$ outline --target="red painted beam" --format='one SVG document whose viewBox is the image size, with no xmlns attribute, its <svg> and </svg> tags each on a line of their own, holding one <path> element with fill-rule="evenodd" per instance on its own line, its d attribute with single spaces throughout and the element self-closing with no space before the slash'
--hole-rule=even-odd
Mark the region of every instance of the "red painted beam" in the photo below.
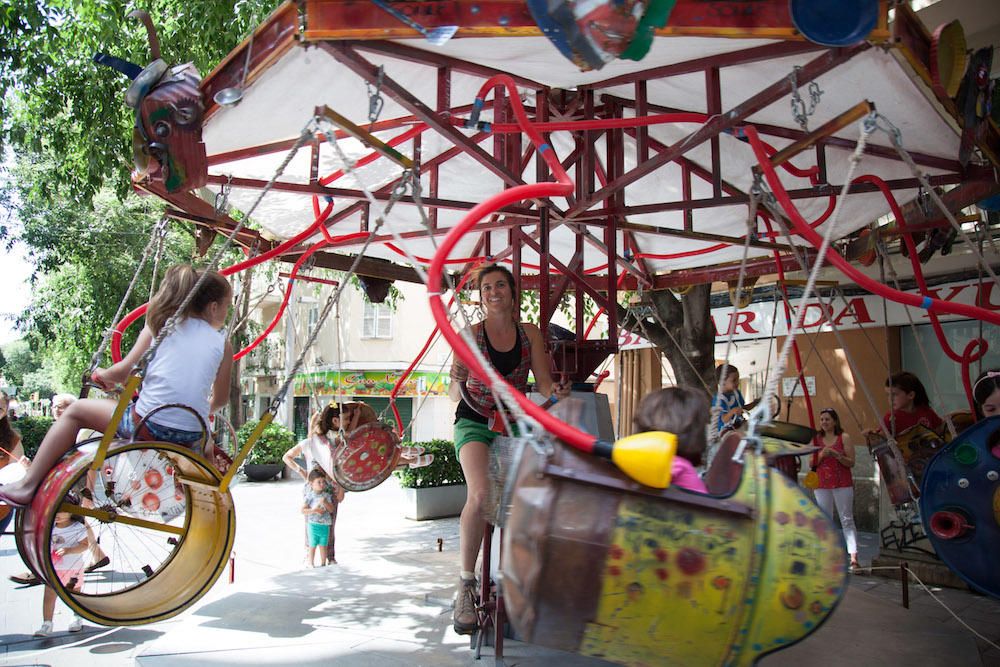
<svg viewBox="0 0 1000 667">
<path fill-rule="evenodd" d="M 381 90 L 426 124 L 463 150 L 474 159 L 511 186 L 525 184 L 518 176 L 512 173 L 457 128 L 451 124 L 449 118 L 443 118 L 434 110 L 430 108 L 390 77 L 383 73 Z M 378 79 L 378 68 L 361 56 L 353 49 L 345 45 L 321 41 L 320 46 L 342 64 L 366 81 L 375 84 Z"/>
<path fill-rule="evenodd" d="M 780 42 L 704 57 L 617 76 L 583 86 L 578 88 L 601 89 L 705 71 L 710 68 L 718 68 L 750 64 L 756 62 L 810 53 L 827 48 L 804 40 L 796 42 Z"/>
<path fill-rule="evenodd" d="M 747 204 L 750 198 L 744 194 L 720 197 L 715 197 L 685 201 L 664 202 L 624 207 L 618 212 L 625 216 L 690 209 L 702 209 Z M 792 199 L 810 199 L 827 197 L 832 194 L 839 194 L 841 186 L 826 184 L 808 188 L 794 189 L 788 191 Z M 942 174 L 944 175 L 927 176 L 932 185 L 946 185 L 964 182 L 967 177 L 960 174 Z M 891 190 L 916 189 L 921 183 L 915 178 L 887 180 Z M 876 186 L 866 183 L 857 183 L 850 187 L 848 194 L 868 193 L 879 191 Z"/>
<path fill-rule="evenodd" d="M 742 123 L 751 115 L 790 94 L 793 87 L 789 77 L 784 77 L 725 113 L 710 120 L 689 136 L 673 145 L 669 150 L 654 157 L 621 176 L 596 192 L 568 209 L 567 216 L 571 217 L 583 212 L 634 182 L 653 172 L 723 131 L 730 129 Z M 798 70 L 797 85 L 802 86 L 842 64 L 871 47 L 866 42 L 846 49 L 831 49 Z"/>
<path fill-rule="evenodd" d="M 499 74 L 504 74 L 513 78 L 518 85 L 536 90 L 548 89 L 546 85 L 528 78 L 509 72 L 499 70 L 472 62 L 444 55 L 436 51 L 420 49 L 400 42 L 384 41 L 356 41 L 344 43 L 358 50 L 381 54 L 405 61 L 437 68 L 448 68 L 454 71 L 480 77 L 485 80 Z"/>
<path fill-rule="evenodd" d="M 958 161 L 942 157 L 915 152 L 909 153 L 918 165 L 954 172 L 961 171 L 961 166 Z M 785 138 L 795 141 L 805 138 L 808 134 L 800 130 L 763 123 L 754 122 L 753 125 L 760 134 Z M 898 153 L 893 147 L 869 142 L 865 146 L 865 153 L 879 157 L 898 161 L 902 161 Z M 852 152 L 856 146 L 856 142 L 849 139 L 833 136 L 828 136 L 818 140 L 816 144 L 836 147 Z M 676 108 L 653 104 L 648 104 L 648 111 L 656 113 L 687 113 L 690 111 Z M 627 107 L 637 107 L 636 103 L 630 99 L 604 94 L 601 99 L 614 100 Z"/>
</svg>

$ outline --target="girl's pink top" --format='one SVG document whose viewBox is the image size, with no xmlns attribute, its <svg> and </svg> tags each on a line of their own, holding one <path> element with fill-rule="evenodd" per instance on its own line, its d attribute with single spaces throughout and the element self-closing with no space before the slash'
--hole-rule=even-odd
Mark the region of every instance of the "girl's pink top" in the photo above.
<svg viewBox="0 0 1000 667">
<path fill-rule="evenodd" d="M 671 485 L 699 493 L 708 494 L 707 489 L 692 463 L 679 455 L 675 455 L 673 459 L 671 475 Z"/>
</svg>

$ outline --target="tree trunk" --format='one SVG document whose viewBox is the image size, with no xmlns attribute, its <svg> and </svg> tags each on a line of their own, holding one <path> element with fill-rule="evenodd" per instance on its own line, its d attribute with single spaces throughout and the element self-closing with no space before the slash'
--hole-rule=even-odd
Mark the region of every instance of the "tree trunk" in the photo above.
<svg viewBox="0 0 1000 667">
<path fill-rule="evenodd" d="M 648 339 L 668 360 L 678 385 L 699 388 L 713 395 L 715 367 L 714 353 L 715 331 L 710 315 L 711 284 L 692 286 L 684 295 L 679 297 L 667 289 L 649 291 L 647 302 L 628 309 L 619 306 L 619 321 L 622 327 Z"/>
</svg>

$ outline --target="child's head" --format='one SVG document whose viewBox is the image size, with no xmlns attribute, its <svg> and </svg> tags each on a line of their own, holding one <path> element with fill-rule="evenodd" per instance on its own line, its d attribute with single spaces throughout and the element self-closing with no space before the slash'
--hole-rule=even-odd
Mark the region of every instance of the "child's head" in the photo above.
<svg viewBox="0 0 1000 667">
<path fill-rule="evenodd" d="M 709 421 L 709 403 L 706 396 L 700 391 L 682 387 L 672 387 L 659 390 L 646 395 L 639 404 L 634 419 L 634 424 L 636 432 L 665 431 L 677 435 L 677 454 L 686 459 L 696 466 L 700 465 L 706 446 L 706 427 Z"/>
<path fill-rule="evenodd" d="M 925 389 L 921 382 L 914 374 L 905 371 L 892 375 L 886 382 L 889 391 L 892 410 L 903 410 L 910 411 L 918 407 L 929 407 L 929 399 Z"/>
<path fill-rule="evenodd" d="M 319 492 L 325 489 L 328 481 L 328 477 L 323 470 L 315 466 L 308 474 L 308 482 L 313 490 Z"/>
<path fill-rule="evenodd" d="M 738 387 L 740 375 L 738 368 L 728 363 L 720 364 L 716 369 L 716 386 L 722 385 L 721 391 L 725 393 L 735 391 Z"/>
<path fill-rule="evenodd" d="M 833 408 L 823 408 L 819 414 L 819 425 L 821 430 L 825 433 L 831 433 L 835 435 L 841 435 L 843 431 L 838 413 Z"/>
<path fill-rule="evenodd" d="M 338 431 L 340 427 L 340 406 L 335 402 L 330 402 L 319 414 L 319 423 L 318 425 L 319 433 L 324 435 L 332 431 Z"/>
<path fill-rule="evenodd" d="M 973 396 L 977 417 L 981 418 L 1000 415 L 1000 369 L 991 369 L 980 374 L 973 386 Z"/>
<path fill-rule="evenodd" d="M 158 334 L 163 325 L 177 310 L 187 295 L 198 281 L 202 273 L 189 265 L 176 265 L 167 270 L 159 289 L 150 301 L 146 316 L 146 322 L 154 334 Z M 210 271 L 199 289 L 181 316 L 204 319 L 214 326 L 221 327 L 224 323 L 232 299 L 232 289 L 225 277 L 214 271 Z"/>
</svg>

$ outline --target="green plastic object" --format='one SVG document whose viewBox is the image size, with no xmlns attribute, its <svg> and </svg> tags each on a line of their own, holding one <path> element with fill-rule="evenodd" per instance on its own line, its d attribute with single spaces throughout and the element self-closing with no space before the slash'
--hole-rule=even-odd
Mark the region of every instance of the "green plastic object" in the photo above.
<svg viewBox="0 0 1000 667">
<path fill-rule="evenodd" d="M 975 446 L 969 443 L 962 443 L 955 449 L 954 456 L 955 460 L 962 465 L 974 465 L 978 462 L 979 456 L 978 452 Z"/>
<path fill-rule="evenodd" d="M 673 9 L 676 4 L 677 0 L 653 0 L 649 8 L 640 20 L 633 39 L 622 53 L 620 58 L 638 61 L 644 58 L 651 47 L 656 28 L 664 27 Z"/>
</svg>

